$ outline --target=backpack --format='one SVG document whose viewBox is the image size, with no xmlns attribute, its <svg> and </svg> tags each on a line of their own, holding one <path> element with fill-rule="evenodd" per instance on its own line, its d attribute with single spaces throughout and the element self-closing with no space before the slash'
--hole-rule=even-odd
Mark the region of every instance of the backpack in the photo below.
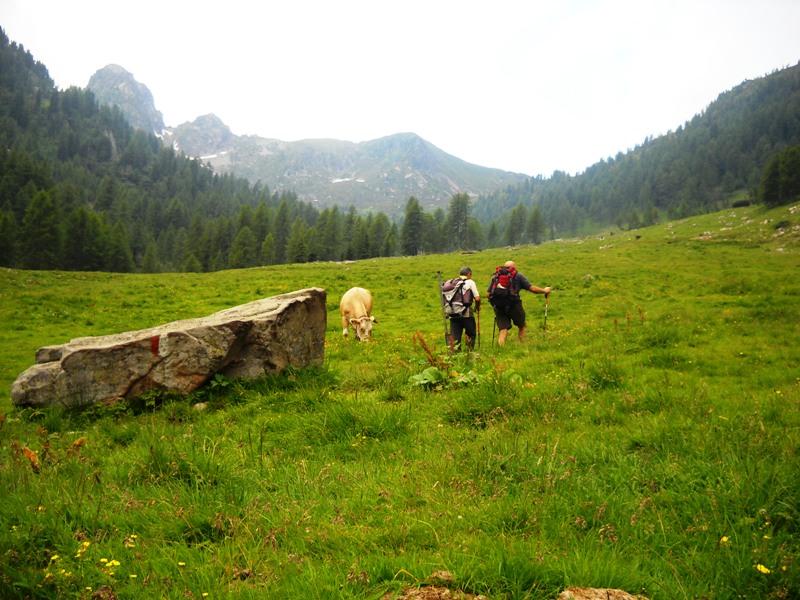
<svg viewBox="0 0 800 600">
<path fill-rule="evenodd" d="M 441 291 L 444 310 L 447 317 L 459 317 L 464 315 L 472 304 L 473 298 L 473 294 L 470 289 L 464 290 L 465 280 L 460 277 L 456 277 L 441 284 Z"/>
<path fill-rule="evenodd" d="M 498 266 L 491 280 L 489 288 L 489 301 L 492 306 L 501 305 L 501 306 L 509 304 L 518 298 L 518 290 L 515 289 L 514 278 L 517 272 L 513 267 Z"/>
</svg>

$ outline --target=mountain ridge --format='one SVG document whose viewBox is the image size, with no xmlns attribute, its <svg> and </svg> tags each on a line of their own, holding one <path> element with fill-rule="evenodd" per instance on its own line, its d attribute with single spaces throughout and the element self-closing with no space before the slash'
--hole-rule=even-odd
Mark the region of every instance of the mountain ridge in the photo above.
<svg viewBox="0 0 800 600">
<path fill-rule="evenodd" d="M 191 157 L 200 159 L 219 173 L 229 173 L 272 188 L 292 190 L 302 200 L 321 207 L 354 205 L 358 211 L 382 212 L 394 217 L 400 216 L 409 198 L 414 195 L 426 209 L 446 208 L 453 193 L 466 193 L 473 197 L 488 194 L 497 189 L 523 182 L 528 175 L 472 164 L 446 153 L 413 132 L 403 132 L 368 141 L 358 142 L 321 138 L 287 141 L 256 135 L 236 136 L 217 115 L 210 113 L 176 126 L 166 126 L 147 86 L 136 81 L 130 73 L 118 65 L 109 65 L 97 71 L 90 80 L 88 88 L 101 104 L 116 105 L 134 127 L 157 133 L 164 143 Z"/>
</svg>

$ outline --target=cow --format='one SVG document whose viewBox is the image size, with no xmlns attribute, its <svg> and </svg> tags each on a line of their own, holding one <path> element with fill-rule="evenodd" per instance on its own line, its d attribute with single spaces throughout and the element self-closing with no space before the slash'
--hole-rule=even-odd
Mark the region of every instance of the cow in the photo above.
<svg viewBox="0 0 800 600">
<path fill-rule="evenodd" d="M 355 287 L 350 289 L 341 297 L 340 308 L 342 319 L 343 336 L 347 338 L 349 325 L 353 325 L 356 339 L 363 341 L 369 341 L 373 325 L 376 321 L 374 317 L 370 315 L 373 305 L 373 301 L 372 296 L 369 290 L 359 287 Z"/>
</svg>

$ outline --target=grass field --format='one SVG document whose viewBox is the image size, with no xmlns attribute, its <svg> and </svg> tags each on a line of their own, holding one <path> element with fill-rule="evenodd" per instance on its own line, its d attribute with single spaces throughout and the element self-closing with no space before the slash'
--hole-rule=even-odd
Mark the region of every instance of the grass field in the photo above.
<svg viewBox="0 0 800 600">
<path fill-rule="evenodd" d="M 554 598 L 568 586 L 619 588 L 655 599 L 799 598 L 800 580 L 800 208 L 740 208 L 629 232 L 481 252 L 264 268 L 205 274 L 128 275 L 1 270 L 0 276 L 0 484 L 6 491 L 0 512 L 0 598 L 393 598 L 418 588 L 491 598 Z M 71 412 L 12 408 L 8 390 L 17 375 L 33 363 L 35 349 L 77 337 L 121 332 L 204 315 L 251 300 L 313 285 L 328 290 L 328 322 L 324 366 L 251 381 L 219 380 L 188 398 L 153 396 L 142 403 Z M 544 297 L 524 295 L 530 330 L 525 344 L 512 332 L 504 348 L 497 347 L 490 306 L 481 312 L 481 336 L 475 354 L 446 353 L 436 274 L 451 278 L 466 263 L 483 291 L 495 266 L 511 258 L 535 285 L 553 287 L 544 331 Z M 337 300 L 354 284 L 373 290 L 377 322 L 372 343 L 342 339 Z"/>
</svg>

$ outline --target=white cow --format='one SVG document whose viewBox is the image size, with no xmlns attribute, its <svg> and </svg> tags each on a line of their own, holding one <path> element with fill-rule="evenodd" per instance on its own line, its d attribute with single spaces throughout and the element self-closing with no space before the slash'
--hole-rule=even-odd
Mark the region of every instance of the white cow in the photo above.
<svg viewBox="0 0 800 600">
<path fill-rule="evenodd" d="M 340 304 L 340 309 L 342 320 L 343 336 L 347 337 L 349 325 L 353 326 L 356 338 L 361 341 L 369 341 L 373 324 L 376 320 L 370 315 L 373 305 L 373 301 L 372 296 L 369 290 L 359 287 L 355 287 L 348 290 L 342 297 Z"/>
</svg>

